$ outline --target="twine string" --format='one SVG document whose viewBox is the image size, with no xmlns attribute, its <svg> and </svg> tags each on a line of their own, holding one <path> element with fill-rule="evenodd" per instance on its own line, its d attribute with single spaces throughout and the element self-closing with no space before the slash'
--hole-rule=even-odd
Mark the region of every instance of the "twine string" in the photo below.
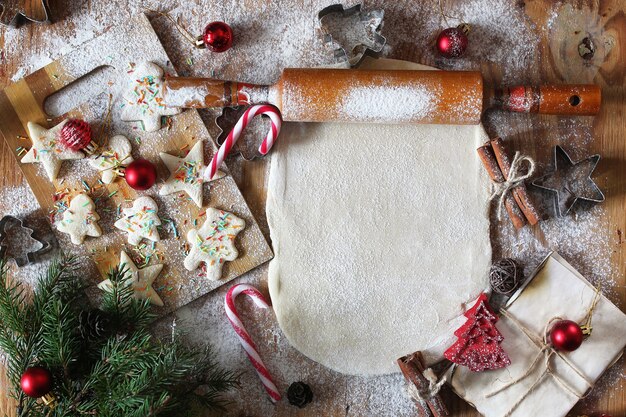
<svg viewBox="0 0 626 417">
<path fill-rule="evenodd" d="M 516 152 L 512 162 L 507 180 L 500 183 L 492 182 L 494 190 L 490 198 L 490 201 L 498 198 L 497 219 L 502 221 L 502 209 L 505 204 L 506 198 L 509 192 L 516 187 L 523 184 L 523 182 L 532 176 L 535 171 L 535 163 L 533 159 L 527 156 L 523 156 L 518 152 Z M 523 162 L 528 162 L 528 170 L 526 174 L 521 174 L 520 170 Z"/>
<path fill-rule="evenodd" d="M 415 384 L 408 384 L 408 391 L 410 396 L 415 400 L 419 402 L 424 402 L 436 396 L 439 392 L 441 388 L 447 380 L 447 374 L 438 380 L 436 375 L 431 368 L 428 368 L 422 372 L 422 375 L 428 380 L 429 384 L 427 388 L 421 390 L 416 387 Z"/>
<path fill-rule="evenodd" d="M 558 385 L 573 396 L 579 399 L 583 399 L 595 384 L 587 378 L 568 358 L 562 355 L 551 346 L 548 341 L 549 330 L 553 322 L 557 320 L 562 320 L 558 317 L 554 317 L 544 326 L 543 339 L 540 339 L 532 333 L 532 331 L 525 326 L 507 311 L 504 308 L 500 313 L 504 316 L 540 349 L 534 360 L 522 375 L 499 388 L 485 395 L 485 398 L 489 398 L 498 394 L 506 390 L 512 386 L 520 382 L 530 375 L 540 361 L 543 356 L 546 369 L 538 376 L 531 386 L 508 410 L 503 417 L 510 417 L 515 410 L 539 385 L 547 376 L 551 376 Z M 558 356 L 566 364 L 583 380 L 588 387 L 588 389 L 585 393 L 581 394 L 565 380 L 556 374 L 552 359 L 554 356 Z M 586 314 L 590 317 L 597 303 L 597 296 Z M 599 294 L 598 289 L 596 294 Z"/>
<path fill-rule="evenodd" d="M 189 31 L 182 26 L 179 22 L 169 15 L 169 13 L 151 9 L 145 9 L 150 12 L 155 13 L 166 18 L 172 22 L 175 26 L 178 32 L 190 42 L 195 46 L 196 45 L 197 37 L 193 36 Z"/>
</svg>

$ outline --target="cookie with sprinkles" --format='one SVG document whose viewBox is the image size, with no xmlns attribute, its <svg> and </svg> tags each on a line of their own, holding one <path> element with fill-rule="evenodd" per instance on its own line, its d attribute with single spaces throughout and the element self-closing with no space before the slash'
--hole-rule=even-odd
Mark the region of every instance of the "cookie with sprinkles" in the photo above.
<svg viewBox="0 0 626 417">
<path fill-rule="evenodd" d="M 196 143 L 185 157 L 181 158 L 165 153 L 160 153 L 160 156 L 170 172 L 170 176 L 161 187 L 159 191 L 159 195 L 167 195 L 183 191 L 188 194 L 198 207 L 202 207 L 202 200 L 203 194 L 202 190 L 203 182 L 204 161 L 203 150 L 203 143 L 201 140 Z"/>
<path fill-rule="evenodd" d="M 160 237 L 157 228 L 161 223 L 158 214 L 158 208 L 156 202 L 151 198 L 143 195 L 135 200 L 132 207 L 123 210 L 123 217 L 116 221 L 113 225 L 117 228 L 128 233 L 128 243 L 134 245 L 138 245 L 144 238 L 154 242 L 160 241 Z"/>
<path fill-rule="evenodd" d="M 102 232 L 98 222 L 100 217 L 95 210 L 95 205 L 91 198 L 85 194 L 79 194 L 72 199 L 68 208 L 64 211 L 62 220 L 58 222 L 56 226 L 59 231 L 70 235 L 72 243 L 76 245 L 82 244 L 86 236 L 97 237 L 101 236 Z"/>
<path fill-rule="evenodd" d="M 238 252 L 234 244 L 237 234 L 243 230 L 245 226 L 245 221 L 228 212 L 212 208 L 206 210 L 206 220 L 200 229 L 191 229 L 187 235 L 187 239 L 190 245 L 190 251 L 184 261 L 184 265 L 187 270 L 192 271 L 198 268 L 202 262 L 206 263 L 206 275 L 209 280 L 218 280 L 221 278 L 223 262 L 228 261 L 234 261 L 238 256 Z"/>
<path fill-rule="evenodd" d="M 163 306 L 164 304 L 158 293 L 154 289 L 152 285 L 162 270 L 164 264 L 155 264 L 139 269 L 125 251 L 121 251 L 119 266 L 127 269 L 126 280 L 127 285 L 132 286 L 134 299 L 143 300 L 149 300 L 150 303 L 157 306 Z M 98 283 L 98 288 L 104 291 L 110 291 L 112 287 L 112 282 L 108 279 Z"/>
<path fill-rule="evenodd" d="M 60 133 L 67 120 L 64 121 L 49 129 L 47 129 L 33 122 L 28 122 L 27 126 L 28 132 L 33 144 L 31 148 L 21 160 L 22 163 L 41 163 L 49 179 L 53 181 L 56 179 L 63 160 L 72 160 L 84 158 L 83 152 L 72 150 L 63 146 L 59 140 Z"/>
<path fill-rule="evenodd" d="M 121 169 L 125 167 L 133 161 L 131 153 L 132 148 L 128 139 L 122 135 L 116 135 L 109 139 L 109 144 L 105 149 L 101 149 L 99 154 L 95 158 L 90 160 L 90 165 L 101 173 L 102 181 L 106 184 L 111 184 L 121 173 Z"/>
<path fill-rule="evenodd" d="M 150 132 L 158 131 L 161 127 L 161 120 L 163 116 L 175 115 L 180 113 L 182 109 L 171 107 L 165 107 L 163 100 L 163 71 L 157 64 L 150 62 L 143 62 L 130 71 L 131 81 L 127 91 L 123 96 L 121 119 L 123 121 L 137 121 L 141 122 L 145 131 Z"/>
</svg>

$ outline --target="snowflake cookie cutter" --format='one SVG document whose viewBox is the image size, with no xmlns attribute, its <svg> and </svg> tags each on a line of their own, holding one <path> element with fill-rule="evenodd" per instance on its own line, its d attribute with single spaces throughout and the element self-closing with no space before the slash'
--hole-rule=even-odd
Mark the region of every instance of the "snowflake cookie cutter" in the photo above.
<svg viewBox="0 0 626 417">
<path fill-rule="evenodd" d="M 533 181 L 532 185 L 536 187 L 554 193 L 556 212 L 559 217 L 563 217 L 567 215 L 578 201 L 585 201 L 593 203 L 600 203 L 605 201 L 605 195 L 592 179 L 592 175 L 600 159 L 600 154 L 595 154 L 583 159 L 574 162 L 566 151 L 561 146 L 556 145 L 554 149 L 554 170 L 547 174 Z M 589 165 L 584 175 L 580 175 L 580 169 L 585 167 L 585 165 Z M 577 176 L 571 175 L 571 171 L 579 171 Z M 561 167 L 564 162 L 566 167 Z"/>
<path fill-rule="evenodd" d="M 351 67 L 357 67 L 365 56 L 377 57 L 381 54 L 387 39 L 380 34 L 383 24 L 384 10 L 374 10 L 366 12 L 361 10 L 362 4 L 357 4 L 346 9 L 342 4 L 335 4 L 322 9 L 318 14 L 319 27 L 324 45 L 333 51 L 335 59 L 339 62 L 348 62 Z"/>
<path fill-rule="evenodd" d="M 30 228 L 25 226 L 22 220 L 6 214 L 0 221 L 0 257 L 4 258 L 5 256 L 14 260 L 20 268 L 30 263 L 36 262 L 40 260 L 41 256 L 53 249 L 56 245 L 56 239 L 52 232 L 45 233 L 41 234 Z M 17 253 L 13 253 L 12 248 L 4 242 L 10 236 L 11 230 L 16 228 L 23 232 L 26 232 L 30 238 L 40 245 L 39 249 L 31 250 L 25 249 Z"/>
</svg>

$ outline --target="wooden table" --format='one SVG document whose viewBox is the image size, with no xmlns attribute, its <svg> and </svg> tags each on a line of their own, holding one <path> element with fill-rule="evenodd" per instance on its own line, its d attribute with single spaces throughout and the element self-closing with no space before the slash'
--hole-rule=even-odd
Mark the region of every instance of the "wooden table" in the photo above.
<svg viewBox="0 0 626 417">
<path fill-rule="evenodd" d="M 611 261 L 619 273 L 614 275 L 620 307 L 624 309 L 626 302 L 626 245 L 622 244 L 622 232 L 626 232 L 626 126 L 624 118 L 626 99 L 626 4 L 618 0 L 596 1 L 574 1 L 555 6 L 551 0 L 511 0 L 510 8 L 518 8 L 534 26 L 540 40 L 534 64 L 514 78 L 520 82 L 536 81 L 553 82 L 593 82 L 602 86 L 604 102 L 600 116 L 586 122 L 593 138 L 576 151 L 576 158 L 597 151 L 603 156 L 597 175 L 599 184 L 608 196 L 604 206 L 608 215 L 605 234 L 612 237 L 606 244 L 613 248 Z M 88 11 L 100 25 L 102 32 L 107 26 L 120 23 L 127 15 L 127 7 L 134 13 L 141 10 L 131 0 L 112 0 L 108 2 L 87 2 L 81 6 L 68 2 L 50 0 L 56 22 L 53 26 L 28 25 L 20 29 L 20 47 L 4 48 L 9 29 L 0 29 L 0 86 L 6 85 L 13 74 L 34 56 L 42 54 L 42 40 L 51 30 L 57 35 L 76 36 L 77 28 L 74 15 Z M 546 162 L 555 138 L 545 133 L 569 129 L 561 117 L 505 116 L 486 117 L 485 124 L 490 135 L 501 135 L 511 142 L 511 148 L 522 148 Z M 362 382 L 359 378 L 340 376 L 305 362 L 310 379 L 319 371 L 325 375 L 319 382 L 325 403 L 321 413 L 328 416 L 367 415 L 369 397 L 363 394 L 351 399 L 351 387 Z M 413 18 L 417 26 L 424 14 L 438 14 L 438 0 L 411 1 L 400 0 L 393 2 L 366 2 L 366 7 L 382 7 L 386 9 L 386 25 L 384 33 L 390 40 L 407 39 L 392 31 L 405 30 L 406 24 L 396 24 Z M 266 162 L 239 162 L 236 179 L 261 225 L 267 225 L 264 218 Z M 605 412 L 614 416 L 626 416 L 626 391 L 622 380 L 591 401 L 582 401 L 570 415 Z M 405 40 L 394 44 L 390 57 L 435 65 L 429 46 L 416 45 Z M 23 179 L 9 149 L 0 142 L 0 186 L 21 184 Z M 453 416 L 463 417 L 477 416 L 472 408 L 450 393 L 446 393 L 446 401 L 450 406 Z M 193 16 L 207 14 L 200 22 L 218 18 L 228 19 L 227 8 L 215 1 L 213 7 L 194 8 Z M 499 63 L 481 63 L 480 66 L 488 82 L 499 83 L 503 74 Z M 311 407 L 300 410 L 290 407 L 279 407 L 273 415 L 320 416 L 320 409 Z M 281 4 L 281 7 L 293 7 L 293 13 L 310 13 L 320 9 L 320 4 L 297 0 L 295 5 Z M 578 47 L 583 38 L 589 38 L 595 43 L 595 55 L 587 60 L 580 57 Z M 269 12 L 277 5 L 267 0 L 236 2 L 240 7 L 259 8 L 267 3 Z M 14 406 L 4 393 L 0 399 L 0 411 L 13 417 Z M 166 42 L 166 48 L 177 68 L 184 66 L 180 52 L 172 49 L 171 42 Z M 239 403 L 232 408 L 239 415 L 258 415 L 254 405 L 244 406 Z M 157 33 L 168 41 L 177 36 L 170 27 L 170 33 L 161 33 L 166 24 L 160 19 L 157 24 Z M 507 253 L 507 248 L 499 246 L 498 236 L 494 231 L 494 258 Z M 223 68 L 226 75 L 237 74 L 239 63 L 233 62 Z M 462 0 L 444 1 L 444 10 L 453 12 Z M 178 2 L 171 1 L 160 4 L 165 11 L 174 8 Z M 272 338 L 256 329 L 251 329 L 260 337 Z M 303 359 L 294 352 L 290 357 L 295 362 Z M 538 239 L 543 239 L 538 227 L 534 231 Z M 261 274 L 260 285 L 264 286 L 265 274 Z M 419 31 L 418 27 L 410 29 L 413 35 Z M 624 360 L 617 365 L 624 371 Z M 204 120 L 211 122 L 210 114 Z M 3 378 L 0 386 L 6 386 Z"/>
</svg>

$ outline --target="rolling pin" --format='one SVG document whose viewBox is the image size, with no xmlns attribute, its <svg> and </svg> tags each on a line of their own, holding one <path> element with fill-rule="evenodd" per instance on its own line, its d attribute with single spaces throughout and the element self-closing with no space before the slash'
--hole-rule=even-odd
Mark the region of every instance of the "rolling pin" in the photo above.
<svg viewBox="0 0 626 417">
<path fill-rule="evenodd" d="M 552 85 L 507 87 L 494 90 L 484 89 L 481 72 L 470 71 L 374 70 L 317 69 L 285 69 L 277 83 L 270 85 L 258 85 L 205 78 L 179 77 L 167 77 L 164 83 L 164 104 L 169 107 L 196 108 L 226 107 L 267 103 L 273 104 L 280 109 L 284 121 L 319 122 L 360 122 L 434 124 L 478 124 L 485 107 L 497 107 L 511 111 L 559 115 L 594 115 L 598 113 L 601 101 L 601 91 L 597 85 Z"/>
</svg>

